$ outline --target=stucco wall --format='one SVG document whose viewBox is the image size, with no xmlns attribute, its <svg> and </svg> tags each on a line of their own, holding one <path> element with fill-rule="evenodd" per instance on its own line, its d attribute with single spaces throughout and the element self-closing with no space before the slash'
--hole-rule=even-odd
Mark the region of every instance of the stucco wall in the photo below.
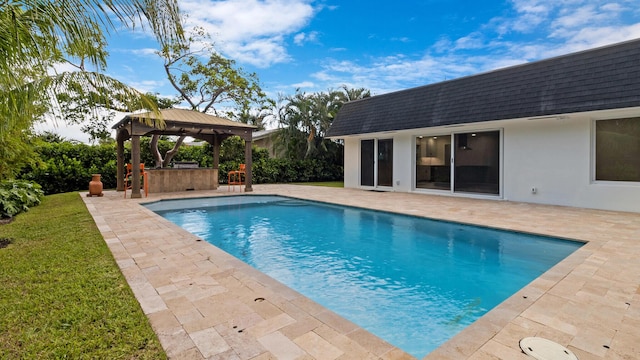
<svg viewBox="0 0 640 360">
<path fill-rule="evenodd" d="M 360 138 L 346 138 L 344 142 L 345 146 L 344 163 L 344 186 L 350 188 L 359 188 L 359 167 L 360 159 L 359 161 L 360 151 Z"/>
<path fill-rule="evenodd" d="M 470 125 L 454 128 L 424 129 L 388 134 L 368 135 L 361 138 L 394 138 L 394 187 L 382 190 L 428 192 L 424 190 L 415 190 L 415 146 L 414 137 L 419 135 L 442 134 L 460 132 L 502 129 L 503 136 L 501 196 L 496 197 L 488 196 L 497 200 L 517 201 L 623 211 L 640 212 L 640 184 L 620 182 L 592 182 L 593 148 L 593 119 L 609 118 L 616 114 L 606 113 L 591 113 L 549 119 L 499 121 L 480 125 Z M 359 188 L 359 151 L 360 137 L 345 138 L 345 187 Z M 453 194 L 441 191 L 434 193 L 456 196 L 471 196 L 467 194 Z"/>
</svg>

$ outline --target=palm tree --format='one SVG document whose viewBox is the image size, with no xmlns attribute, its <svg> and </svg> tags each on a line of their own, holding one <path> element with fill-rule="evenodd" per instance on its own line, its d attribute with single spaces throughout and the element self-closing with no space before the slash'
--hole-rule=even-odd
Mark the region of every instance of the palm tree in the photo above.
<svg viewBox="0 0 640 360">
<path fill-rule="evenodd" d="M 370 97 L 371 95 L 370 90 L 363 88 L 348 88 L 346 84 L 341 86 L 343 97 L 343 103 L 351 101 Z"/>
<path fill-rule="evenodd" d="M 0 163 L 11 163 L 18 166 L 28 152 L 22 140 L 34 122 L 48 111 L 56 111 L 59 94 L 68 94 L 60 99 L 71 102 L 81 98 L 87 107 L 102 107 L 121 110 L 155 109 L 154 104 L 134 89 L 102 73 L 106 68 L 108 55 L 106 51 L 107 35 L 121 27 L 132 29 L 137 26 L 151 29 L 157 40 L 162 46 L 184 40 L 177 0 L 77 0 L 56 1 L 30 0 L 0 0 L 0 113 Z M 51 74 L 54 65 L 58 63 L 74 64 L 78 71 Z M 0 167 L 0 179 L 12 176 L 19 166 Z M 21 148 L 19 152 L 7 150 L 14 146 Z"/>
<path fill-rule="evenodd" d="M 283 107 L 285 111 L 279 111 L 279 121 L 288 131 L 282 133 L 280 137 L 294 137 L 298 138 L 302 133 L 306 134 L 306 147 L 303 156 L 288 156 L 291 158 L 308 158 L 313 156 L 320 151 L 324 153 L 327 149 L 324 137 L 341 107 L 346 102 L 371 96 L 369 90 L 361 88 L 357 89 L 350 89 L 346 85 L 339 90 L 330 90 L 326 92 L 321 92 L 309 94 L 297 90 L 295 94 L 286 98 L 286 103 Z M 287 141 L 294 142 L 291 138 Z"/>
</svg>

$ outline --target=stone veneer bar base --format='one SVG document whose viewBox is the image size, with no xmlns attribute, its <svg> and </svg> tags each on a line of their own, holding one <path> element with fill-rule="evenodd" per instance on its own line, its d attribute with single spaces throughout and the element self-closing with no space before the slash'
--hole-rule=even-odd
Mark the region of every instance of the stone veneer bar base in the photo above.
<svg viewBox="0 0 640 360">
<path fill-rule="evenodd" d="M 167 169 L 148 169 L 149 178 L 148 182 L 149 186 L 149 192 L 153 194 L 173 192 L 207 190 L 214 190 L 218 188 L 218 169 L 206 168 L 169 168 Z"/>
</svg>

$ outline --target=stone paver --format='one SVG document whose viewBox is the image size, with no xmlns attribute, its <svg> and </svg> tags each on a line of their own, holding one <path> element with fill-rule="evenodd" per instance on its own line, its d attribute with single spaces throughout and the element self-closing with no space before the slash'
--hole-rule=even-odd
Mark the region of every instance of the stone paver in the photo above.
<svg viewBox="0 0 640 360">
<path fill-rule="evenodd" d="M 122 193 L 107 190 L 104 197 L 82 197 L 166 352 L 170 359 L 408 359 L 412 357 L 296 292 L 154 214 L 138 204 L 161 199 L 229 195 L 225 186 L 215 191 L 155 194 L 143 199 L 123 199 Z M 574 351 L 580 359 L 640 359 L 640 214 L 431 195 L 287 185 L 256 185 L 254 194 L 274 194 L 413 215 L 567 238 L 587 242 L 584 246 L 430 354 L 424 359 L 527 359 L 518 347 L 518 340 L 528 336 L 539 336 L 553 340 Z"/>
</svg>

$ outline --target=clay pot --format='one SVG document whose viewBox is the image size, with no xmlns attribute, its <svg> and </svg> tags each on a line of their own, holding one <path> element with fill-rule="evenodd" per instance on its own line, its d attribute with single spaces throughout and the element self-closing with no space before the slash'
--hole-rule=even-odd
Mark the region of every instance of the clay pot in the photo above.
<svg viewBox="0 0 640 360">
<path fill-rule="evenodd" d="M 86 195 L 89 197 L 94 196 L 94 195 L 99 197 L 103 196 L 103 184 L 101 181 L 101 174 L 92 174 L 92 179 L 89 183 L 89 193 Z"/>
</svg>

